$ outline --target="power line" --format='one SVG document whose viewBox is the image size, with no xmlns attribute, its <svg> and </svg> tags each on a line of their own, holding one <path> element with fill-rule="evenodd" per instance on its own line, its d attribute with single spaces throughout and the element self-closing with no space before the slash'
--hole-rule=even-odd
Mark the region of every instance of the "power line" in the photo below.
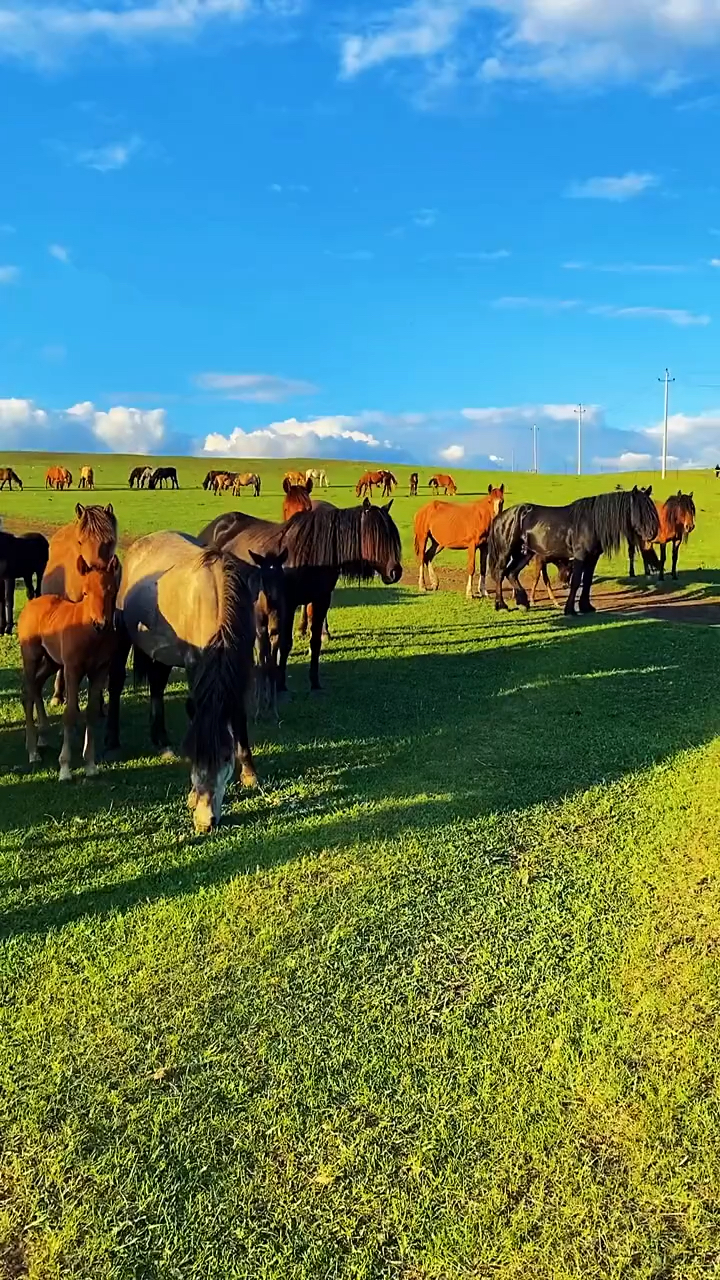
<svg viewBox="0 0 720 1280">
<path fill-rule="evenodd" d="M 664 419 L 663 438 L 661 478 L 664 480 L 666 476 L 667 466 L 668 442 L 668 421 L 669 399 L 669 384 L 676 380 L 670 377 L 669 370 L 666 368 L 664 376 L 657 381 L 664 383 Z"/>
<path fill-rule="evenodd" d="M 581 402 L 574 411 L 578 417 L 577 457 L 577 473 L 579 477 L 582 473 L 582 423 L 584 415 L 587 411 Z"/>
</svg>

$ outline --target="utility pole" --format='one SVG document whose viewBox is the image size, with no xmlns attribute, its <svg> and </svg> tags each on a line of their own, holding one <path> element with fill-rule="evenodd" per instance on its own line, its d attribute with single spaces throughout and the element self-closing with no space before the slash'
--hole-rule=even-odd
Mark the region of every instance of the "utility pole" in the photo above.
<svg viewBox="0 0 720 1280">
<path fill-rule="evenodd" d="M 533 473 L 538 475 L 538 429 L 536 425 L 533 425 L 531 429 L 532 430 L 533 450 Z"/>
<path fill-rule="evenodd" d="M 669 384 L 675 381 L 675 378 L 670 378 L 669 371 L 666 367 L 664 377 L 658 379 L 659 382 L 664 383 L 664 419 L 663 438 L 661 478 L 664 480 L 666 476 L 667 466 L 668 444 L 668 421 L 669 399 Z"/>
<path fill-rule="evenodd" d="M 575 412 L 578 416 L 577 458 L 577 473 L 579 477 L 582 473 L 582 426 L 583 416 L 587 411 L 581 402 Z"/>
</svg>

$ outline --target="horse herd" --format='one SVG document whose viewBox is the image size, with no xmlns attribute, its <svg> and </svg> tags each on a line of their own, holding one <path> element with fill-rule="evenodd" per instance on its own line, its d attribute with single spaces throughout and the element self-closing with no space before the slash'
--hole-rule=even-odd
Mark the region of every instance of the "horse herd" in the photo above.
<svg viewBox="0 0 720 1280">
<path fill-rule="evenodd" d="M 339 579 L 367 582 L 377 575 L 388 585 L 402 577 L 401 541 L 388 504 L 374 507 L 366 496 L 359 506 L 344 508 L 312 499 L 313 479 L 296 472 L 285 477 L 282 521 L 263 520 L 237 510 L 221 514 L 197 534 L 165 532 L 140 537 L 125 553 L 122 570 L 117 556 L 118 526 L 112 506 L 76 506 L 75 519 L 47 540 L 37 533 L 18 537 L 0 531 L 0 583 L 3 587 L 0 633 L 12 628 L 12 599 L 7 598 L 8 583 L 24 577 L 29 597 L 18 623 L 28 757 L 36 763 L 48 734 L 42 687 L 54 674 L 56 701 L 65 701 L 59 778 L 70 779 L 72 735 L 79 717 L 78 691 L 86 678 L 89 690 L 83 758 L 87 775 L 96 773 L 96 733 L 107 688 L 106 751 L 120 748 L 121 697 L 131 650 L 136 676 L 148 680 L 150 691 L 150 737 L 156 748 L 168 748 L 163 696 L 173 666 L 186 670 L 188 727 L 182 751 L 190 763 L 190 805 L 196 832 L 206 832 L 219 822 L 226 789 L 236 768 L 245 786 L 258 781 L 248 736 L 246 707 L 254 702 L 256 713 L 275 709 L 276 696 L 286 690 L 286 665 L 292 648 L 294 615 L 302 606 L 304 628 L 310 628 L 310 686 L 319 689 L 319 661 L 332 596 Z M 678 548 L 695 526 L 693 495 L 679 493 L 656 505 L 648 488 L 603 494 L 558 507 L 524 503 L 504 511 L 504 486 L 492 486 L 478 502 L 458 504 L 433 500 L 416 513 L 414 533 L 422 589 L 438 587 L 433 561 L 443 548 L 468 549 L 467 595 L 472 594 L 476 557 L 480 551 L 479 592 L 485 596 L 487 568 L 495 581 L 495 608 L 505 608 L 503 581 L 508 578 L 519 606 L 531 604 L 518 575 L 532 561 L 546 584 L 548 564 L 557 566 L 570 586 L 565 611 L 593 612 L 590 590 L 597 559 L 627 542 L 631 560 L 640 552 L 646 573 L 657 568 L 663 576 L 667 543 L 672 545 L 672 575 L 676 577 Z"/>
</svg>

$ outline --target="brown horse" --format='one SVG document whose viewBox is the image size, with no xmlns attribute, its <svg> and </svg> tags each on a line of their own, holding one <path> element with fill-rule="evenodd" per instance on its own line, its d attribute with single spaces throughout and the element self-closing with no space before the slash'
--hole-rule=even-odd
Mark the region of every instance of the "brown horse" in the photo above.
<svg viewBox="0 0 720 1280">
<path fill-rule="evenodd" d="M 94 489 L 95 485 L 94 480 L 94 471 L 92 466 L 88 465 L 83 465 L 81 468 L 78 488 L 83 489 Z"/>
<path fill-rule="evenodd" d="M 643 560 L 645 575 L 659 568 L 659 580 L 664 581 L 667 544 L 672 544 L 671 578 L 677 580 L 677 564 L 680 544 L 685 542 L 694 529 L 696 511 L 693 499 L 693 493 L 684 494 L 679 489 L 677 494 L 671 495 L 665 503 L 655 503 L 660 523 L 659 533 L 653 544 L 647 543 L 639 547 Z M 631 541 L 629 547 L 629 577 L 635 577 L 634 563 L 635 547 Z M 660 546 L 660 555 L 658 561 L 653 550 L 654 543 Z"/>
<path fill-rule="evenodd" d="M 53 466 L 48 469 L 45 479 L 45 487 L 62 491 L 66 488 L 70 488 L 72 483 L 72 473 L 66 468 L 62 466 Z"/>
<path fill-rule="evenodd" d="M 416 471 L 409 476 L 409 496 L 414 497 L 418 495 L 419 475 Z"/>
<path fill-rule="evenodd" d="M 285 474 L 283 481 L 283 487 L 286 480 L 291 486 L 303 486 L 305 483 L 306 477 L 304 472 L 298 471 L 290 471 Z"/>
<path fill-rule="evenodd" d="M 235 473 L 223 472 L 215 472 L 213 476 L 210 486 L 213 492 L 217 495 L 223 492 L 232 490 L 236 475 Z"/>
<path fill-rule="evenodd" d="M 60 781 L 71 780 L 72 735 L 79 718 L 78 694 L 82 680 L 87 677 L 89 686 L 85 742 L 83 756 L 86 775 L 90 778 L 98 773 L 95 758 L 95 727 L 101 714 L 102 692 L 107 681 L 116 643 L 113 619 L 119 580 L 119 564 L 114 556 L 103 569 L 92 569 L 78 556 L 76 570 L 83 583 L 82 598 L 75 604 L 58 595 L 41 595 L 28 602 L 19 617 L 18 634 L 23 666 L 23 700 L 25 712 L 27 750 L 30 763 L 40 762 L 39 746 L 44 745 L 48 724 L 42 697 L 43 686 L 52 673 L 64 671 L 67 691 L 67 703 L 63 718 L 63 741 L 59 759 Z M 34 722 L 33 709 L 37 710 L 38 730 Z"/>
<path fill-rule="evenodd" d="M 256 473 L 240 473 L 235 476 L 232 491 L 234 496 L 238 496 L 240 489 L 246 487 L 252 487 L 255 497 L 260 496 L 261 488 L 261 481 L 260 476 Z"/>
<path fill-rule="evenodd" d="M 290 485 L 286 476 L 283 482 L 283 487 L 285 494 L 282 511 L 283 521 L 287 522 L 292 516 L 302 511 L 309 511 L 314 507 L 310 497 L 313 487 L 313 478 L 309 475 L 303 485 Z M 298 633 L 302 636 L 307 636 L 308 628 L 312 629 L 312 618 L 313 608 L 312 603 L 304 603 L 301 607 L 301 613 Z M 323 640 L 331 638 L 326 616 L 323 622 L 322 634 Z"/>
<path fill-rule="evenodd" d="M 76 519 L 57 530 L 50 540 L 48 564 L 42 582 L 42 594 L 61 596 L 75 603 L 81 601 L 85 588 L 85 575 L 78 567 L 80 558 L 86 567 L 104 570 L 114 558 L 117 540 L 117 522 L 111 503 L 106 506 L 84 506 L 79 503 L 75 507 Z M 61 670 L 56 678 L 53 705 L 61 705 L 64 695 L 64 682 Z"/>
<path fill-rule="evenodd" d="M 0 468 L 0 491 L 7 485 L 11 491 L 14 482 L 22 492 L 23 486 L 22 481 L 14 470 L 10 467 Z"/>
<path fill-rule="evenodd" d="M 397 487 L 398 482 L 393 473 L 386 469 L 382 474 L 383 478 L 382 483 L 382 491 L 384 497 L 391 497 L 394 488 Z"/>
<path fill-rule="evenodd" d="M 437 590 L 439 585 L 432 562 L 442 549 L 467 549 L 468 555 L 467 564 L 468 576 L 466 596 L 472 598 L 472 583 L 478 548 L 480 552 L 479 594 L 487 597 L 486 578 L 489 533 L 493 519 L 502 511 L 504 502 L 504 483 L 500 488 L 488 487 L 488 496 L 472 504 L 450 504 L 436 500 L 425 505 L 416 513 L 414 524 L 416 554 L 420 560 L 419 590 L 426 591 L 425 572 L 427 568 L 431 590 Z"/>
<path fill-rule="evenodd" d="M 457 486 L 452 476 L 444 474 L 437 474 L 428 481 L 428 486 L 438 493 L 441 487 L 446 495 L 454 496 L 457 492 Z"/>
<path fill-rule="evenodd" d="M 370 496 L 372 499 L 373 486 L 383 486 L 386 474 L 384 470 L 366 471 L 360 478 L 356 487 L 356 496 L 361 497 Z"/>
</svg>

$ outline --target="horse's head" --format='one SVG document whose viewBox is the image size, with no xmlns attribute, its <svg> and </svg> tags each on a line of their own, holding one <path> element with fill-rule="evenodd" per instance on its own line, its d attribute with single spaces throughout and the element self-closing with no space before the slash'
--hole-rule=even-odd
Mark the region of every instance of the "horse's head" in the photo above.
<svg viewBox="0 0 720 1280">
<path fill-rule="evenodd" d="M 488 485 L 488 493 L 492 508 L 493 519 L 503 511 L 504 501 L 504 482 L 499 488 L 495 487 L 491 484 Z"/>
<path fill-rule="evenodd" d="M 117 557 L 113 556 L 105 567 L 97 568 L 90 568 L 82 556 L 78 556 L 77 569 L 83 580 L 82 600 L 86 617 L 98 633 L 112 628 L 114 624 L 115 604 L 120 581 L 120 566 Z"/>
<path fill-rule="evenodd" d="M 234 740 L 230 728 L 226 725 L 226 733 L 219 760 L 212 765 L 196 762 L 191 765 L 191 789 L 187 802 L 193 816 L 193 824 L 197 835 L 206 834 L 219 825 L 226 790 L 233 778 L 235 769 L 235 749 Z M 188 700 L 187 708 L 191 720 L 194 713 L 192 700 Z"/>
<path fill-rule="evenodd" d="M 83 507 L 79 502 L 76 506 L 76 533 L 78 553 L 88 568 L 105 570 L 114 555 L 117 537 L 117 524 L 112 505 Z"/>
<path fill-rule="evenodd" d="M 373 507 L 366 497 L 362 507 L 361 524 L 361 550 L 363 559 L 372 564 L 386 585 L 396 584 L 402 578 L 401 545 L 399 532 L 390 515 L 393 500 L 380 507 Z"/>
<path fill-rule="evenodd" d="M 670 501 L 673 507 L 673 513 L 676 527 L 680 527 L 683 539 L 685 542 L 695 527 L 695 517 L 696 511 L 692 491 L 688 494 L 684 494 L 679 489 L 677 494 Z"/>
<path fill-rule="evenodd" d="M 658 536 L 660 525 L 658 511 L 652 499 L 652 486 L 642 489 L 635 485 L 630 494 L 630 519 L 631 533 L 635 536 L 635 540 L 647 543 L 653 542 Z"/>
<path fill-rule="evenodd" d="M 279 554 L 269 554 L 263 555 L 250 551 L 250 556 L 259 571 L 259 586 L 255 595 L 255 607 L 256 617 L 266 626 L 271 642 L 278 643 L 285 616 L 287 605 L 287 597 L 284 567 L 288 557 L 288 551 L 285 547 Z"/>
</svg>

